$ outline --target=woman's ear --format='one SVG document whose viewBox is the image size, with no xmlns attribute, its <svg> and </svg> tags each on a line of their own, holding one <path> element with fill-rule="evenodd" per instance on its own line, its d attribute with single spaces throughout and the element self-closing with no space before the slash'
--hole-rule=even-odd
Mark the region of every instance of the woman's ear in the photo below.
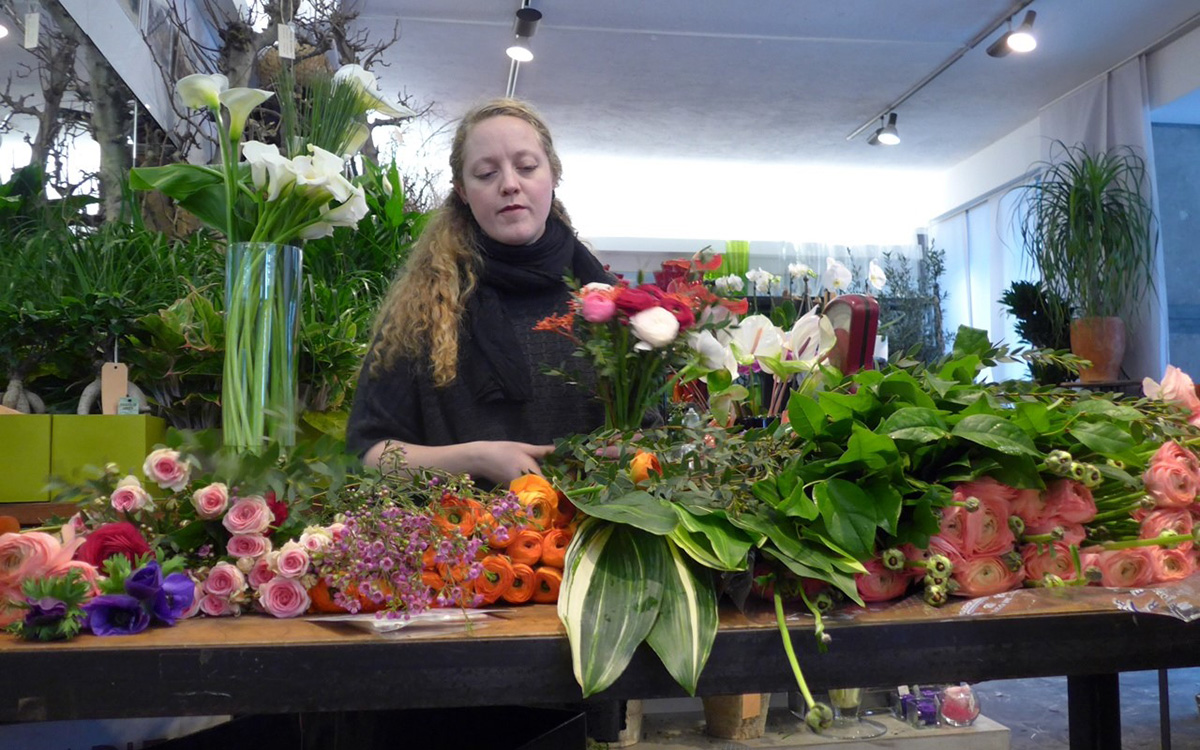
<svg viewBox="0 0 1200 750">
<path fill-rule="evenodd" d="M 454 182 L 453 187 L 461 202 L 465 205 L 469 205 L 467 201 L 465 192 L 460 184 Z"/>
</svg>

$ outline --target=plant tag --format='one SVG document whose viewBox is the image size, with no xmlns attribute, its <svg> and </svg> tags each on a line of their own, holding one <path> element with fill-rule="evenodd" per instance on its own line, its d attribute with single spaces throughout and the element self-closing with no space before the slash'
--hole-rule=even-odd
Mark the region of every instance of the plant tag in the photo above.
<svg viewBox="0 0 1200 750">
<path fill-rule="evenodd" d="M 119 400 L 128 395 L 128 366 L 123 363 L 115 362 L 107 362 L 102 365 L 101 374 L 101 401 L 102 413 L 106 415 L 114 415 L 118 413 L 117 408 Z"/>
<path fill-rule="evenodd" d="M 40 14 L 36 12 L 30 12 L 25 14 L 25 28 L 24 41 L 23 45 L 25 49 L 35 49 L 38 45 L 40 26 Z"/>
<path fill-rule="evenodd" d="M 279 24 L 277 33 L 278 39 L 278 52 L 280 58 L 292 60 L 295 58 L 295 35 L 293 29 L 287 24 Z"/>
<path fill-rule="evenodd" d="M 753 718 L 759 716 L 762 712 L 762 707 L 761 694 L 757 693 L 742 694 L 742 705 L 741 718 L 744 720 Z"/>
<path fill-rule="evenodd" d="M 139 405 L 137 400 L 132 397 L 126 396 L 119 399 L 117 403 L 117 409 L 116 413 L 119 415 L 138 415 L 139 411 Z"/>
</svg>

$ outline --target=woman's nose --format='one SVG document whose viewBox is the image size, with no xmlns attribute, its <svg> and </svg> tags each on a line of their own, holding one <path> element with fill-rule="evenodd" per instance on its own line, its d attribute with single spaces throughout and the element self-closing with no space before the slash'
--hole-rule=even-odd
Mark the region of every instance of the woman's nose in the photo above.
<svg viewBox="0 0 1200 750">
<path fill-rule="evenodd" d="M 502 172 L 501 186 L 502 194 L 508 195 L 517 192 L 519 188 L 516 171 L 512 169 L 504 169 Z"/>
</svg>

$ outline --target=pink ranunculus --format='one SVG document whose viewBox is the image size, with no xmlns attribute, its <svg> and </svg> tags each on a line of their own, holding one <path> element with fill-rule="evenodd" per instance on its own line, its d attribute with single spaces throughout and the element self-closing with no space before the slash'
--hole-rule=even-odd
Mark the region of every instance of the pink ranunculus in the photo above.
<svg viewBox="0 0 1200 750">
<path fill-rule="evenodd" d="M 1012 550 L 1015 540 L 1008 523 L 1010 512 L 1010 502 L 994 495 L 980 497 L 980 506 L 975 512 L 965 512 L 965 522 L 963 538 L 964 552 L 969 556 L 988 556 L 1002 554 Z"/>
<path fill-rule="evenodd" d="M 1148 548 L 1152 571 L 1153 581 L 1158 583 L 1179 581 L 1191 575 L 1195 570 L 1195 563 L 1190 552 L 1180 549 L 1165 549 L 1161 547 Z"/>
<path fill-rule="evenodd" d="M 1080 482 L 1069 479 L 1059 479 L 1050 483 L 1045 491 L 1045 511 L 1047 515 L 1064 522 L 1074 524 L 1087 524 L 1096 516 L 1097 508 L 1090 489 Z"/>
<path fill-rule="evenodd" d="M 261 534 L 268 529 L 273 518 L 272 512 L 265 499 L 261 496 L 250 496 L 239 499 L 235 502 L 226 514 L 222 522 L 225 528 L 232 534 Z"/>
<path fill-rule="evenodd" d="M 965 556 L 967 551 L 965 541 L 967 517 L 967 510 L 961 506 L 948 506 L 941 509 L 940 529 L 938 535 L 945 544 L 951 547 L 961 556 Z"/>
<path fill-rule="evenodd" d="M 1195 476 L 1182 465 L 1169 463 L 1150 464 L 1142 477 L 1146 491 L 1154 500 L 1157 507 L 1185 508 L 1193 502 L 1200 487 Z"/>
<path fill-rule="evenodd" d="M 270 539 L 260 534 L 233 534 L 227 544 L 227 555 L 238 558 L 258 558 L 271 551 L 272 547 Z"/>
<path fill-rule="evenodd" d="M 135 511 L 154 508 L 153 500 L 149 494 L 143 487 L 137 477 L 130 475 L 119 481 L 110 498 L 110 502 L 114 510 L 123 513 L 129 513 Z"/>
<path fill-rule="evenodd" d="M 1163 443 L 1151 458 L 1149 464 L 1166 463 L 1182 465 L 1195 476 L 1200 477 L 1200 460 L 1189 450 L 1172 440 Z"/>
<path fill-rule="evenodd" d="M 250 586 L 256 590 L 262 587 L 262 585 L 276 577 L 276 573 L 272 569 L 271 565 L 266 557 L 257 560 L 248 576 Z"/>
<path fill-rule="evenodd" d="M 594 323 L 606 323 L 616 315 L 617 307 L 613 293 L 605 291 L 585 291 L 581 298 L 581 313 L 585 320 Z"/>
<path fill-rule="evenodd" d="M 43 532 L 30 531 L 21 533 L 6 533 L 0 536 L 0 588 L 19 590 L 22 582 L 27 578 L 42 576 L 65 565 L 71 558 L 73 550 L 66 550 L 57 537 Z"/>
<path fill-rule="evenodd" d="M 1074 544 L 1078 545 L 1082 543 L 1086 537 L 1086 530 L 1082 524 L 1064 522 L 1055 518 L 1051 518 L 1041 524 L 1033 526 L 1026 526 L 1025 535 L 1038 535 L 1051 533 L 1057 528 L 1063 530 L 1062 542 L 1068 545 Z"/>
<path fill-rule="evenodd" d="M 954 500 L 962 502 L 969 497 L 975 497 L 982 501 L 989 500 L 1010 504 L 1016 499 L 1019 491 L 991 477 L 984 476 L 974 481 L 958 483 L 954 488 Z"/>
<path fill-rule="evenodd" d="M 961 550 L 945 538 L 940 535 L 931 536 L 927 548 L 927 557 L 933 555 L 945 555 L 956 569 L 961 566 L 966 559 Z"/>
<path fill-rule="evenodd" d="M 1134 548 L 1136 549 L 1103 550 L 1097 555 L 1095 563 L 1102 573 L 1100 585 L 1108 587 L 1138 587 L 1147 585 L 1153 582 L 1153 568 L 1147 548 Z"/>
<path fill-rule="evenodd" d="M 952 575 L 959 587 L 954 593 L 960 596 L 976 597 L 994 594 L 1010 590 L 1019 586 L 1024 579 L 1023 569 L 1010 570 L 1003 559 L 998 556 L 982 556 L 966 559 L 960 565 L 956 565 Z"/>
<path fill-rule="evenodd" d="M 81 580 L 87 584 L 89 588 L 89 596 L 96 596 L 100 595 L 101 591 L 99 584 L 100 575 L 95 566 L 87 562 L 80 560 L 71 560 L 66 563 L 64 568 L 54 572 L 59 573 L 66 573 L 72 570 L 78 571 Z"/>
<path fill-rule="evenodd" d="M 1025 490 L 1019 490 L 1011 504 L 1012 515 L 1020 517 L 1024 522 L 1026 526 L 1041 524 L 1047 518 L 1045 494 L 1041 491 L 1034 489 Z"/>
<path fill-rule="evenodd" d="M 294 617 L 304 614 L 312 603 L 308 593 L 300 582 L 290 578 L 276 577 L 262 585 L 258 590 L 259 601 L 265 610 L 270 614 L 278 618 L 287 618 Z"/>
<path fill-rule="evenodd" d="M 209 593 L 202 596 L 199 600 L 199 611 L 208 616 L 214 617 L 229 616 L 240 614 L 240 607 L 221 596 Z"/>
<path fill-rule="evenodd" d="M 1070 550 L 1069 545 L 1063 542 L 1055 542 L 1048 544 L 1026 544 L 1021 548 L 1021 552 L 1026 579 L 1032 581 L 1040 581 L 1048 574 L 1057 576 L 1065 581 L 1078 579 L 1078 573 L 1075 569 Z"/>
<path fill-rule="evenodd" d="M 1167 532 L 1184 535 L 1192 535 L 1194 528 L 1194 519 L 1189 509 L 1169 508 L 1157 508 L 1145 514 L 1140 523 L 1139 538 L 1146 539 L 1156 538 Z M 1179 543 L 1178 548 L 1186 551 L 1192 549 L 1192 541 Z"/>
<path fill-rule="evenodd" d="M 1178 405 L 1194 415 L 1200 412 L 1200 400 L 1197 396 L 1192 379 L 1180 369 L 1168 364 L 1161 385 L 1147 378 L 1143 380 L 1143 389 L 1146 396 Z"/>
<path fill-rule="evenodd" d="M 298 542 L 290 541 L 284 544 L 274 562 L 274 569 L 281 576 L 288 578 L 298 578 L 308 572 L 310 561 L 308 552 Z"/>
<path fill-rule="evenodd" d="M 880 602 L 898 598 L 905 594 L 913 578 L 905 571 L 892 571 L 885 568 L 878 558 L 874 558 L 865 562 L 866 574 L 860 573 L 855 574 L 856 587 L 864 602 Z"/>
<path fill-rule="evenodd" d="M 227 599 L 231 599 L 244 591 L 246 587 L 245 576 L 236 566 L 227 562 L 221 562 L 213 566 L 204 583 L 204 593 Z"/>
<path fill-rule="evenodd" d="M 151 452 L 147 457 L 143 465 L 143 472 L 147 478 L 165 489 L 169 489 L 176 492 L 182 490 L 189 482 L 191 466 L 176 451 L 164 448 Z"/>
<path fill-rule="evenodd" d="M 199 518 L 209 520 L 220 518 L 229 506 L 229 495 L 227 486 L 222 483 L 213 483 L 194 492 L 191 497 L 192 504 L 196 511 Z"/>
</svg>

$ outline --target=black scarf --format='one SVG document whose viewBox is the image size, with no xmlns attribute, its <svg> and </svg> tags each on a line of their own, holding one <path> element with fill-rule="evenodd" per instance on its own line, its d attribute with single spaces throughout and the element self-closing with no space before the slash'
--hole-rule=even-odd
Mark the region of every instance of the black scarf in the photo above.
<svg viewBox="0 0 1200 750">
<path fill-rule="evenodd" d="M 511 328 L 498 292 L 529 292 L 563 285 L 563 275 L 570 274 L 582 284 L 613 279 L 561 219 L 550 217 L 541 238 L 529 245 L 515 246 L 501 243 L 488 236 L 476 226 L 476 244 L 482 259 L 478 288 L 467 303 L 467 359 L 483 366 L 469 367 L 459 371 L 478 402 L 526 401 L 533 397 L 531 364 Z"/>
</svg>

